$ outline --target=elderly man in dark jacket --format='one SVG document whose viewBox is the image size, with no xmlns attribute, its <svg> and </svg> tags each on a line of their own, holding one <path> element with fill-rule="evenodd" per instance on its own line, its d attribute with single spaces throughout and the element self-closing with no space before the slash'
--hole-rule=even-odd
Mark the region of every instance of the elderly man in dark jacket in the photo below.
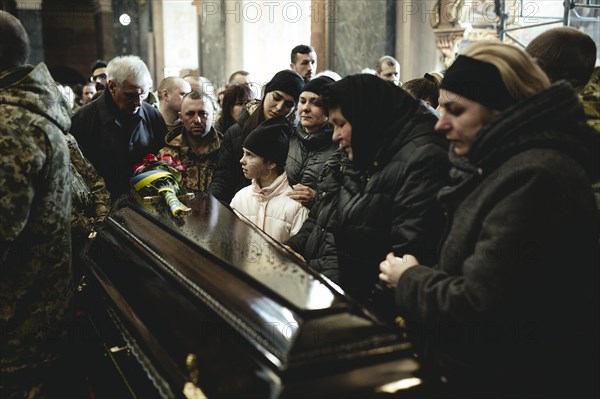
<svg viewBox="0 0 600 399">
<path fill-rule="evenodd" d="M 104 179 L 113 200 L 130 190 L 129 181 L 133 173 L 135 164 L 139 163 L 149 153 L 156 154 L 164 145 L 164 139 L 167 132 L 165 121 L 157 110 L 143 100 L 153 84 L 149 72 L 143 61 L 135 56 L 125 56 L 112 59 L 107 66 L 108 87 L 98 99 L 83 107 L 72 117 L 71 133 L 75 136 L 84 155 L 94 166 Z"/>
<path fill-rule="evenodd" d="M 367 302 L 378 281 L 379 258 L 391 251 L 401 254 L 416 250 L 423 258 L 434 259 L 436 246 L 442 232 L 443 214 L 436 200 L 436 194 L 447 182 L 449 166 L 446 141 L 433 131 L 437 117 L 401 88 L 371 75 L 352 75 L 325 87 L 322 96 L 329 111 L 329 118 L 335 128 L 333 138 L 345 150 L 352 167 L 344 171 L 337 208 L 336 227 L 334 233 L 343 289 L 361 302 Z M 394 307 L 391 295 L 388 302 L 381 304 L 384 309 Z"/>
</svg>

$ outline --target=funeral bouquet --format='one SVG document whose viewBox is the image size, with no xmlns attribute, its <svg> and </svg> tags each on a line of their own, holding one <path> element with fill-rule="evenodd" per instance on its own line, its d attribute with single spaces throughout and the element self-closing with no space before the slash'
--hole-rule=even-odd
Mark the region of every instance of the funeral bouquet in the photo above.
<svg viewBox="0 0 600 399">
<path fill-rule="evenodd" d="M 157 156 L 150 154 L 143 158 L 142 163 L 134 166 L 134 175 L 131 180 L 132 186 L 146 202 L 164 201 L 174 216 L 182 216 L 191 213 L 191 209 L 180 202 L 180 198 L 185 197 L 190 197 L 185 186 L 185 182 L 187 178 L 186 167 L 180 161 L 175 159 L 170 155 Z"/>
</svg>

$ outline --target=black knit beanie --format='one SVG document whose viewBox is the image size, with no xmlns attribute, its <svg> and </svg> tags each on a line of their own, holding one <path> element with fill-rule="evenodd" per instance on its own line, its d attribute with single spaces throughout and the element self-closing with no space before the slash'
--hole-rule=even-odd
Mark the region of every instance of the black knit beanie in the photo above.
<svg viewBox="0 0 600 399">
<path fill-rule="evenodd" d="M 335 82 L 333 79 L 327 76 L 321 76 L 311 80 L 304 85 L 303 92 L 311 92 L 320 95 L 322 90 L 325 85 L 330 84 Z"/>
<path fill-rule="evenodd" d="M 285 117 L 280 115 L 267 120 L 256 127 L 246 138 L 243 144 L 243 147 L 268 161 L 283 165 L 286 161 L 288 153 L 289 145 L 290 127 Z"/>
<path fill-rule="evenodd" d="M 277 90 L 281 91 L 293 97 L 296 104 L 300 94 L 303 91 L 304 81 L 302 77 L 296 73 L 290 70 L 282 70 L 274 75 L 272 79 L 265 85 L 265 95 L 270 92 Z"/>
</svg>

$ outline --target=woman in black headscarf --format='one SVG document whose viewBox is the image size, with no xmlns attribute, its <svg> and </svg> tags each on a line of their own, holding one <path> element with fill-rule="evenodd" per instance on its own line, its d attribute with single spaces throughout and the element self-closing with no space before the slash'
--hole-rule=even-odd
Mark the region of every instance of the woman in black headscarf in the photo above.
<svg viewBox="0 0 600 399">
<path fill-rule="evenodd" d="M 448 171 L 447 142 L 433 128 L 438 118 L 404 90 L 375 76 L 365 74 L 349 76 L 324 88 L 322 96 L 334 128 L 333 139 L 346 151 L 349 163 L 343 174 L 339 197 L 336 225 L 334 235 L 339 262 L 341 285 L 349 294 L 361 302 L 368 302 L 378 280 L 378 259 L 391 251 L 401 254 L 414 250 L 427 259 L 435 259 L 435 248 L 442 229 L 442 213 L 435 200 L 436 193 L 445 184 Z M 393 307 L 391 297 L 388 303 L 378 304 L 389 309 Z"/>
</svg>

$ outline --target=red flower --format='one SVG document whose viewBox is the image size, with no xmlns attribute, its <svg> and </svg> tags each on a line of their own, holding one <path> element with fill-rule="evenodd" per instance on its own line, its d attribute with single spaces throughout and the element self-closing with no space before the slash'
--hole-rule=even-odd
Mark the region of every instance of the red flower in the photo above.
<svg viewBox="0 0 600 399">
<path fill-rule="evenodd" d="M 159 160 L 166 162 L 170 165 L 172 165 L 174 160 L 172 156 L 169 154 L 165 154 L 161 156 L 160 156 Z"/>
<path fill-rule="evenodd" d="M 147 154 L 143 159 L 141 163 L 135 165 L 134 168 L 134 173 L 137 174 L 143 172 L 146 168 L 149 162 L 155 162 L 158 160 L 156 156 L 152 154 Z"/>
<path fill-rule="evenodd" d="M 175 174 L 176 178 L 181 185 L 184 186 L 187 179 L 187 168 L 180 160 L 175 158 L 169 154 L 158 156 L 151 154 L 149 154 L 144 157 L 142 162 L 134 166 L 134 176 L 149 170 L 160 169 L 168 171 Z"/>
</svg>

